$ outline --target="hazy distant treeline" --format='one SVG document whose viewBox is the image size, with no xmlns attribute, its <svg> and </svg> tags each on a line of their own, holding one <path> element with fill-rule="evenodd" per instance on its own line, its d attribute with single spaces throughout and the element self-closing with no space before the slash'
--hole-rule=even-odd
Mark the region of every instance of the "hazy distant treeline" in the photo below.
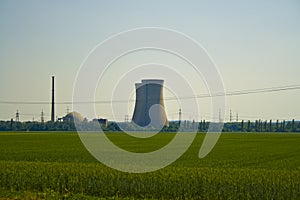
<svg viewBox="0 0 300 200">
<path fill-rule="evenodd" d="M 252 121 L 230 122 L 224 123 L 223 132 L 300 132 L 300 122 L 295 120 L 287 121 L 267 121 L 255 120 L 257 121 Z M 74 122 L 70 121 L 64 122 L 32 122 L 33 121 L 26 122 L 4 121 L 0 121 L 0 131 L 76 131 L 76 127 Z M 210 122 L 204 120 L 197 123 L 188 121 L 183 121 L 180 123 L 177 121 L 173 121 L 169 122 L 169 126 L 165 127 L 160 131 L 164 132 L 176 132 L 181 124 L 182 130 L 193 130 L 198 129 L 199 132 L 206 132 L 209 126 Z M 79 127 L 83 129 L 92 131 L 97 129 L 96 128 L 100 126 L 97 122 L 88 121 L 84 121 L 79 123 Z M 109 122 L 107 127 L 101 124 L 101 126 L 104 131 L 121 131 L 121 129 L 116 122 Z M 122 123 L 122 126 L 126 125 L 126 130 L 134 130 L 130 124 L 131 123 Z"/>
</svg>

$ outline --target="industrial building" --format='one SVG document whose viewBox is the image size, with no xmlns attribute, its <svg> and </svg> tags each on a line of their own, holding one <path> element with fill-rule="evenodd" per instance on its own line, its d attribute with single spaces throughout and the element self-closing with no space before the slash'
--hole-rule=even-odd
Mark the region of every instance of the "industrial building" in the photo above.
<svg viewBox="0 0 300 200">
<path fill-rule="evenodd" d="M 157 125 L 161 124 L 165 126 L 169 125 L 166 114 L 165 109 L 163 97 L 163 85 L 164 81 L 157 79 L 147 79 L 135 84 L 136 90 L 136 96 L 135 107 L 133 116 L 132 121 L 137 125 L 143 127 L 150 125 Z"/>
</svg>

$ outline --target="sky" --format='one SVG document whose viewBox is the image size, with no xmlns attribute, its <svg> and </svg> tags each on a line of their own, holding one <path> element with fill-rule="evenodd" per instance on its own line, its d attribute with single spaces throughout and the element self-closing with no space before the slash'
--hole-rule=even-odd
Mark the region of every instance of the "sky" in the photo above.
<svg viewBox="0 0 300 200">
<path fill-rule="evenodd" d="M 118 1 L 46 1 L 30 0 L 26 1 L 6 0 L 0 0 L 0 101 L 50 101 L 51 89 L 51 76 L 56 75 L 56 102 L 72 101 L 73 85 L 80 66 L 95 46 L 109 37 L 122 31 L 140 27 L 159 27 L 171 29 L 181 32 L 191 37 L 203 46 L 220 71 L 226 91 L 233 91 L 300 84 L 299 76 L 300 72 L 300 2 L 296 0 L 290 0 L 262 1 L 258 0 L 248 1 L 182 1 L 168 0 L 140 1 L 136 0 Z M 300 90 L 294 90 L 260 94 L 226 97 L 226 108 L 225 121 L 229 116 L 229 109 L 234 115 L 239 114 L 239 119 L 300 119 Z M 40 120 L 40 112 L 44 111 L 46 120 L 50 120 L 50 105 L 36 105 L 6 104 L 0 103 L 0 120 L 8 120 L 15 117 L 16 110 L 20 110 L 20 120 Z M 206 119 L 210 117 L 209 100 L 199 99 L 202 111 L 199 119 Z M 169 119 L 177 120 L 178 105 L 166 103 Z M 72 110 L 72 105 L 56 105 L 56 114 L 59 118 L 67 113 L 67 107 Z M 102 112 L 100 106 L 100 117 L 112 119 L 112 115 L 105 107 Z M 118 120 L 123 120 L 124 112 L 118 114 Z M 191 119 L 188 113 L 182 117 Z M 199 79 L 199 85 L 204 84 Z M 206 92 L 205 88 L 198 90 Z M 165 96 L 170 95 L 167 91 Z"/>
</svg>

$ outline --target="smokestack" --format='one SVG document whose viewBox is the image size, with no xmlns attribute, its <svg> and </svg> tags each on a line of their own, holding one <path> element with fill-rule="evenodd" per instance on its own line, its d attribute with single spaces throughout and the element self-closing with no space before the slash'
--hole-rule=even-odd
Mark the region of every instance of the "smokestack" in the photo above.
<svg viewBox="0 0 300 200">
<path fill-rule="evenodd" d="M 54 105 L 55 105 L 54 98 L 54 76 L 52 76 L 52 97 L 51 112 L 51 121 L 54 122 L 55 120 L 55 116 L 54 118 L 55 114 L 55 110 Z"/>
</svg>

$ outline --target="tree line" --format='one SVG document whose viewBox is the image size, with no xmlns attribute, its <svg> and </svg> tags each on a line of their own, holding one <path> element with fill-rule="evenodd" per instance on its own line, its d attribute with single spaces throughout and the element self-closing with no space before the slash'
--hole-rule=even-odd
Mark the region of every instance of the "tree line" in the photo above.
<svg viewBox="0 0 300 200">
<path fill-rule="evenodd" d="M 239 122 L 228 122 L 224 123 L 222 132 L 300 132 L 300 122 L 293 119 L 289 121 L 284 120 L 280 121 L 265 120 L 245 121 L 243 120 Z M 34 122 L 30 121 L 26 122 L 17 122 L 12 120 L 10 121 L 0 121 L 0 131 L 76 131 L 76 127 L 73 121 L 57 122 L 59 121 L 53 122 L 52 121 L 46 122 Z M 170 121 L 168 127 L 164 126 L 161 132 L 178 132 L 179 126 L 183 127 L 183 130 L 198 130 L 198 132 L 207 132 L 210 122 L 204 121 L 206 120 L 202 120 L 197 123 L 193 121 Z M 93 131 L 100 125 L 94 121 L 84 121 L 77 124 L 80 128 Z M 101 128 L 105 131 L 121 131 L 121 129 L 116 122 L 109 122 L 107 126 L 101 124 Z M 130 126 L 129 122 L 126 127 Z"/>
</svg>

